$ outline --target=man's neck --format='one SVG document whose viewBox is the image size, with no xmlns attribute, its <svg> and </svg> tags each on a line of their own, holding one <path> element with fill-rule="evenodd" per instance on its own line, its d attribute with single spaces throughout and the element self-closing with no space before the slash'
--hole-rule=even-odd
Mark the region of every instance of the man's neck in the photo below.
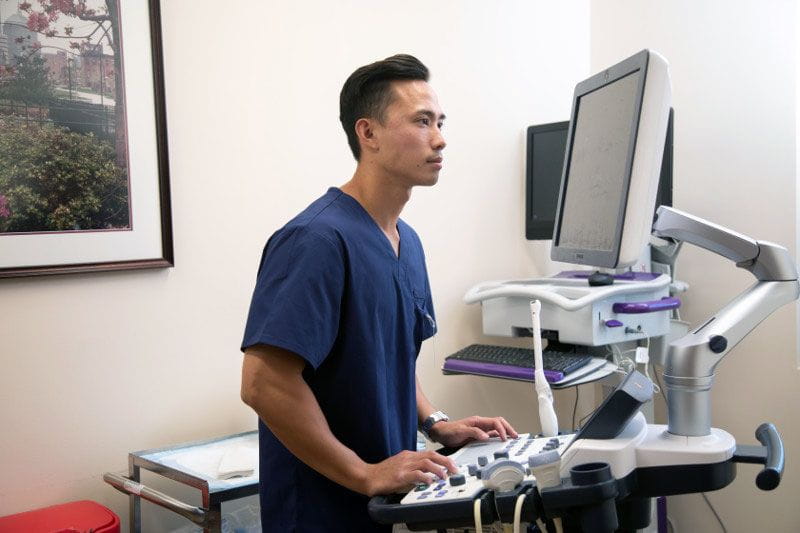
<svg viewBox="0 0 800 533">
<path fill-rule="evenodd" d="M 391 181 L 373 173 L 366 172 L 359 166 L 350 181 L 342 186 L 341 190 L 356 199 L 375 221 L 382 231 L 392 240 L 397 237 L 397 222 L 401 212 L 411 195 L 411 188 L 392 186 Z"/>
</svg>

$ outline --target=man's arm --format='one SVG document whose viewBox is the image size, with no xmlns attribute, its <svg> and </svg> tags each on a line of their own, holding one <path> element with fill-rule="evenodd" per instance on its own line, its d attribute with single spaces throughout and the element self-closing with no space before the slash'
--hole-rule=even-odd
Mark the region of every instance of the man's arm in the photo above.
<svg viewBox="0 0 800 533">
<path fill-rule="evenodd" d="M 482 441 L 492 437 L 498 436 L 505 441 L 509 435 L 513 438 L 519 437 L 517 433 L 511 425 L 502 417 L 487 418 L 487 417 L 472 416 L 464 419 L 449 421 L 441 421 L 434 424 L 429 432 L 432 439 L 446 446 L 454 447 L 460 446 L 472 440 Z M 416 376 L 416 395 L 418 418 L 418 425 L 422 424 L 426 418 L 436 411 L 425 395 L 420 383 L 418 376 Z"/>
<path fill-rule="evenodd" d="M 366 463 L 334 436 L 315 397 L 302 375 L 306 362 L 294 353 L 273 346 L 257 345 L 246 350 L 244 355 L 241 393 L 243 401 L 254 409 L 261 419 L 289 451 L 310 467 L 335 482 L 357 492 L 370 496 L 407 490 L 417 483 L 431 483 L 433 475 L 444 477 L 446 470 L 457 472 L 455 464 L 449 459 L 432 451 L 420 452 L 405 451 L 376 464 Z"/>
</svg>

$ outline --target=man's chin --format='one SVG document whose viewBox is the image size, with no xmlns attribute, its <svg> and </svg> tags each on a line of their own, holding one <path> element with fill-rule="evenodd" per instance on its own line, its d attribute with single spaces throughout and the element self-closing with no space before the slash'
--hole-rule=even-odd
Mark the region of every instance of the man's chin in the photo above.
<svg viewBox="0 0 800 533">
<path fill-rule="evenodd" d="M 406 182 L 411 187 L 430 187 L 436 185 L 439 179 L 438 171 L 435 175 L 418 176 L 409 176 Z"/>
<path fill-rule="evenodd" d="M 421 186 L 428 187 L 436 185 L 439 179 L 439 174 L 437 173 L 436 175 L 429 177 L 419 181 L 418 185 Z"/>
</svg>

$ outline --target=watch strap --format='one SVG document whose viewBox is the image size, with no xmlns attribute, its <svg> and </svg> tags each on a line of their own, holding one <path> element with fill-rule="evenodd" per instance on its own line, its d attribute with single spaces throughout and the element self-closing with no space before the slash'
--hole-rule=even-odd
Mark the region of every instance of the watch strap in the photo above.
<svg viewBox="0 0 800 533">
<path fill-rule="evenodd" d="M 436 411 L 430 415 L 425 419 L 421 425 L 420 430 L 426 437 L 430 439 L 430 431 L 435 424 L 442 421 L 449 421 L 449 417 L 445 413 L 441 411 Z"/>
</svg>

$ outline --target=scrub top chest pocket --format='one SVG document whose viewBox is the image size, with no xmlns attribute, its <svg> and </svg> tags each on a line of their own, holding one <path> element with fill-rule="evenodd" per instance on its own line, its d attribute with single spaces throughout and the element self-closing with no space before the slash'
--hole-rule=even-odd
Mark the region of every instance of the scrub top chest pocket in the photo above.
<svg viewBox="0 0 800 533">
<path fill-rule="evenodd" d="M 430 293 L 428 289 L 427 278 L 425 271 L 415 272 L 413 268 L 408 268 L 403 265 L 401 268 L 401 277 L 411 296 L 411 300 L 413 305 L 413 317 L 415 326 L 415 340 L 418 346 L 425 340 L 429 338 L 435 334 L 437 330 Z"/>
<path fill-rule="evenodd" d="M 413 299 L 418 342 L 420 342 L 432 336 L 436 333 L 436 323 L 432 314 L 432 309 L 428 310 L 427 299 L 424 297 L 420 297 L 415 294 Z"/>
</svg>

